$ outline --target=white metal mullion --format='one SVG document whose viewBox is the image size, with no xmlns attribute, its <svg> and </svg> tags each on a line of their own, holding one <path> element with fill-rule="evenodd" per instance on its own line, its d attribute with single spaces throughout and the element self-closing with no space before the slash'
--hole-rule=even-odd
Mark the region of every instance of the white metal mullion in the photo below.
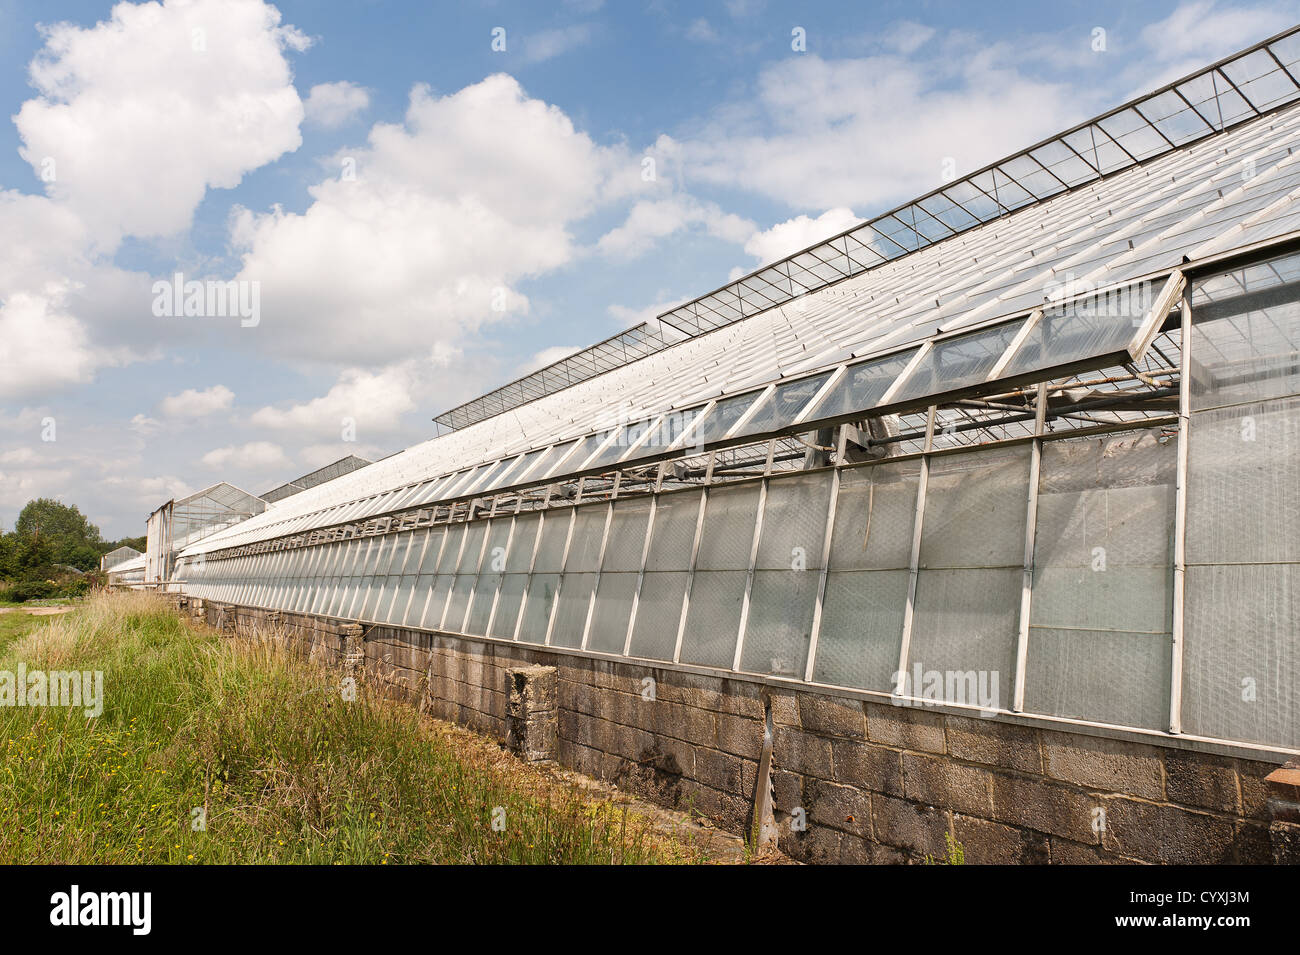
<svg viewBox="0 0 1300 955">
<path fill-rule="evenodd" d="M 632 600 L 629 619 L 623 651 L 623 656 L 628 656 L 638 609 L 640 596 L 644 580 L 657 512 L 657 507 L 660 494 L 659 487 L 666 462 L 660 462 L 657 474 L 655 491 L 651 496 L 650 507 L 637 580 Z"/>
<path fill-rule="evenodd" d="M 474 582 L 471 586 L 464 614 L 458 632 L 467 633 L 468 621 L 473 607 L 473 603 L 477 592 L 478 578 L 481 572 L 482 564 L 490 540 L 494 518 L 489 517 L 484 533 L 478 556 L 474 566 Z"/>
<path fill-rule="evenodd" d="M 719 436 L 720 439 L 740 434 L 751 419 L 755 416 L 757 412 L 774 392 L 777 384 L 771 383 L 761 390 L 757 397 L 724 435 Z"/>
<path fill-rule="evenodd" d="M 877 402 L 876 406 L 882 406 L 890 403 L 906 381 L 910 378 L 916 369 L 929 355 L 933 348 L 933 340 L 927 340 L 922 343 L 917 352 Z"/>
<path fill-rule="evenodd" d="M 507 538 L 501 573 L 498 579 L 485 629 L 485 636 L 491 636 L 494 621 L 504 580 L 506 563 L 509 559 L 517 522 L 517 517 L 522 505 L 522 498 L 517 498 L 516 506 L 507 535 Z"/>
<path fill-rule="evenodd" d="M 1019 614 L 1012 711 L 1023 712 L 1032 599 L 1032 593 L 1035 559 L 1036 529 L 1044 426 L 1046 421 L 1047 383 L 1038 383 L 1036 391 L 1035 436 L 1030 445 L 1030 464 L 1021 597 Z"/>
<path fill-rule="evenodd" d="M 680 662 L 680 655 L 693 584 L 706 509 L 710 488 L 708 483 L 712 478 L 712 474 L 716 452 L 710 452 L 706 469 L 705 485 L 702 489 L 690 558 L 688 568 L 673 656 L 673 663 Z"/>
<path fill-rule="evenodd" d="M 906 682 L 907 663 L 910 650 L 919 568 L 919 559 L 923 521 L 937 408 L 932 404 L 928 409 L 924 447 L 925 453 L 921 456 L 911 549 L 909 561 L 909 577 L 907 597 L 905 606 L 898 668 L 896 672 L 898 678 L 893 695 L 902 696 Z"/>
<path fill-rule="evenodd" d="M 457 552 L 456 562 L 451 569 L 452 580 L 445 597 L 442 611 L 439 617 L 438 630 L 444 630 L 446 618 L 454 591 L 455 580 L 469 535 L 469 519 L 462 523 L 463 529 Z"/>
<path fill-rule="evenodd" d="M 791 424 L 801 424 L 820 404 L 831 390 L 837 386 L 846 373 L 849 364 L 845 363 L 838 366 L 823 385 L 806 404 L 794 418 Z"/>
<path fill-rule="evenodd" d="M 739 670 L 743 651 L 760 539 L 762 531 L 770 477 L 763 477 L 759 489 L 759 499 L 751 543 L 751 549 L 748 565 L 732 667 L 733 671 Z M 769 443 L 769 470 L 770 466 L 772 443 Z"/>
<path fill-rule="evenodd" d="M 406 604 L 402 609 L 399 625 L 406 626 L 408 622 L 408 616 L 415 597 L 416 586 L 419 576 L 419 569 L 423 563 L 424 556 L 428 548 L 429 539 L 432 533 L 432 528 L 428 528 L 422 542 L 419 554 L 415 561 L 414 568 L 412 590 L 408 597 Z"/>
<path fill-rule="evenodd" d="M 814 674 L 815 658 L 821 630 L 834 523 L 837 510 L 837 505 L 841 476 L 841 467 L 836 467 L 832 472 L 830 496 L 826 521 L 820 571 L 814 606 L 814 612 L 804 678 L 806 682 L 811 682 Z M 838 460 L 843 461 L 842 453 Z"/>
<path fill-rule="evenodd" d="M 511 639 L 518 642 L 526 610 L 534 574 L 536 560 L 544 531 L 551 494 L 554 486 L 550 485 L 546 489 L 543 499 L 543 505 L 539 512 L 539 517 L 529 564 L 515 626 Z"/>
<path fill-rule="evenodd" d="M 994 381 L 1001 376 L 1028 337 L 1040 323 L 1044 314 L 1043 309 L 1035 309 L 1024 322 L 984 380 L 988 382 Z"/>
<path fill-rule="evenodd" d="M 607 504 L 607 511 L 602 535 L 596 573 L 589 599 L 587 612 L 584 619 L 584 626 L 580 646 L 585 651 L 588 647 L 589 637 L 594 608 L 613 517 L 614 501 L 612 497 Z M 618 479 L 616 478 L 614 494 L 616 495 Z"/>
<path fill-rule="evenodd" d="M 419 625 L 421 629 L 425 628 L 426 619 L 431 608 L 434 592 L 436 591 L 437 581 L 440 575 L 438 570 L 450 535 L 450 524 L 442 524 L 443 531 L 438 550 L 438 554 L 434 561 L 433 568 L 434 585 L 429 588 L 429 592 L 426 596 L 424 605 L 422 608 Z"/>
<path fill-rule="evenodd" d="M 1182 718 L 1181 714 L 1185 620 L 1187 493 L 1190 424 L 1192 311 L 1189 290 L 1184 288 L 1181 303 L 1181 340 L 1179 401 L 1174 545 L 1173 562 L 1173 599 L 1171 627 L 1170 733 L 1182 733 Z"/>
<path fill-rule="evenodd" d="M 577 504 L 570 508 L 569 520 L 561 564 L 561 570 L 558 578 L 555 596 L 548 618 L 547 628 L 544 638 L 544 644 L 550 647 L 554 625 L 557 615 L 562 593 L 576 520 Z M 581 487 L 584 479 L 580 479 L 577 500 L 581 499 Z"/>
</svg>

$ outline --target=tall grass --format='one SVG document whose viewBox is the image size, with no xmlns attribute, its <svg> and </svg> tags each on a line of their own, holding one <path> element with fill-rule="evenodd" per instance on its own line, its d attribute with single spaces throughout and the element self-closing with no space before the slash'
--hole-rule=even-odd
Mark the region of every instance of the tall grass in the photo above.
<svg viewBox="0 0 1300 955">
<path fill-rule="evenodd" d="M 701 860 L 693 845 L 657 834 L 636 812 L 564 787 L 512 759 L 471 746 L 402 705 L 376 700 L 363 690 L 352 703 L 341 698 L 338 676 L 285 655 L 272 641 L 233 640 L 186 625 L 157 598 L 140 593 L 96 596 L 75 613 L 50 619 L 0 652 L 0 669 L 103 670 L 105 707 L 99 718 L 87 718 L 80 708 L 0 707 L 0 863 L 645 863 Z"/>
</svg>

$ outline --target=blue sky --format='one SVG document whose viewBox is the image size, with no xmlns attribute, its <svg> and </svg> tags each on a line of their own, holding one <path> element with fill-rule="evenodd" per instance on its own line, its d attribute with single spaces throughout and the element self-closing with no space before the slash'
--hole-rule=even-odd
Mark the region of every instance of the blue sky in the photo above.
<svg viewBox="0 0 1300 955">
<path fill-rule="evenodd" d="M 781 3 L 772 2 L 341 3 L 204 0 L 144 4 L 0 2 L 0 99 L 12 120 L 0 132 L 0 398 L 0 526 L 9 526 L 26 500 L 47 495 L 80 505 L 111 537 L 142 533 L 147 512 L 167 499 L 225 479 L 257 493 L 347 453 L 377 457 L 433 436 L 432 415 L 939 184 L 946 161 L 967 172 L 1292 24 L 1298 3 Z M 173 318 L 153 314 L 153 284 L 180 271 L 187 280 L 257 283 L 260 315 L 252 328 L 233 317 Z"/>
</svg>

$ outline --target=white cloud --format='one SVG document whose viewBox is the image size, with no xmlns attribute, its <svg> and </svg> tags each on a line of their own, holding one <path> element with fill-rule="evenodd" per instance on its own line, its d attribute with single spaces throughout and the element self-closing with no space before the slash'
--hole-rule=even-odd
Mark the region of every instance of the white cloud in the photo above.
<svg viewBox="0 0 1300 955">
<path fill-rule="evenodd" d="M 1142 45 L 1162 68 L 1154 77 L 1142 77 L 1137 92 L 1143 92 L 1200 68 L 1207 64 L 1277 33 L 1294 24 L 1296 11 L 1294 5 L 1270 3 L 1253 6 L 1225 6 L 1213 0 L 1193 0 L 1180 5 L 1167 17 L 1144 27 L 1140 34 Z"/>
<path fill-rule="evenodd" d="M 522 43 L 523 50 L 522 59 L 525 64 L 539 63 L 559 56 L 590 43 L 593 37 L 593 30 L 589 24 L 577 24 L 571 26 L 546 30 L 524 36 Z"/>
<path fill-rule="evenodd" d="M 111 19 L 86 29 L 66 22 L 46 28 L 46 43 L 30 67 L 30 79 L 40 96 L 25 103 L 14 120 L 24 144 L 20 151 L 39 176 L 48 160 L 53 160 L 55 177 L 45 188 L 85 220 L 102 246 L 111 248 L 122 235 L 165 236 L 186 229 L 207 188 L 233 188 L 244 174 L 298 147 L 303 110 L 283 50 L 303 48 L 306 41 L 296 30 L 279 26 L 280 12 L 259 0 L 169 0 L 162 4 L 116 4 Z"/>
<path fill-rule="evenodd" d="M 269 441 L 254 441 L 242 445 L 221 447 L 208 452 L 201 459 L 202 465 L 214 469 L 232 469 L 240 471 L 255 471 L 276 468 L 288 468 L 291 462 L 280 446 Z"/>
<path fill-rule="evenodd" d="M 165 397 L 161 402 L 160 409 L 163 415 L 169 418 L 190 418 L 203 416 L 231 408 L 234 398 L 234 393 L 223 385 L 215 385 L 205 390 L 187 389 L 178 394 Z"/>
<path fill-rule="evenodd" d="M 801 215 L 751 235 L 745 244 L 744 250 L 764 264 L 776 261 L 847 230 L 860 223 L 861 219 L 848 208 L 839 207 L 829 210 L 815 218 Z"/>
<path fill-rule="evenodd" d="M 700 42 L 716 42 L 719 38 L 717 33 L 706 18 L 697 18 L 689 24 L 686 33 L 688 39 Z"/>
<path fill-rule="evenodd" d="M 142 413 L 137 413 L 131 420 L 128 426 L 130 430 L 135 432 L 143 437 L 149 437 L 159 432 L 163 426 L 161 422 Z"/>
<path fill-rule="evenodd" d="M 232 222 L 232 236 L 246 247 L 240 278 L 261 281 L 262 321 L 257 331 L 259 347 L 292 356 L 375 366 L 388 364 L 441 343 L 455 346 L 473 329 L 528 310 L 528 301 L 513 285 L 571 262 L 577 252 L 568 227 L 637 179 L 638 160 L 621 147 L 599 147 L 559 109 L 527 96 L 513 77 L 496 75 L 453 94 L 438 98 L 422 87 L 414 88 L 404 124 L 375 124 L 366 147 L 340 155 L 355 161 L 356 181 L 333 176 L 310 189 L 314 202 L 303 214 L 240 212 Z"/>
<path fill-rule="evenodd" d="M 1082 104 L 1060 84 L 1030 79 L 1000 65 L 1001 51 L 958 56 L 941 53 L 926 62 L 891 54 L 828 61 L 814 54 L 784 59 L 762 70 L 753 99 L 721 112 L 699 137 L 681 143 L 695 181 L 746 190 L 800 209 L 857 205 L 877 210 L 892 200 L 918 194 L 940 184 L 946 158 L 953 158 L 960 172 L 1007 153 L 1009 144 L 1031 142 L 1075 116 Z"/>
<path fill-rule="evenodd" d="M 297 434 L 340 437 L 346 429 L 359 435 L 375 432 L 388 433 L 398 428 L 400 415 L 416 407 L 414 394 L 419 386 L 420 369 L 416 362 L 405 362 L 374 372 L 356 369 L 346 370 L 327 394 L 286 408 L 264 407 L 254 413 L 250 420 L 253 425 L 270 429 L 291 431 Z"/>
<path fill-rule="evenodd" d="M 328 129 L 334 129 L 342 126 L 370 106 L 370 95 L 366 89 L 347 81 L 331 82 L 312 86 L 304 104 L 307 122 Z"/>
<path fill-rule="evenodd" d="M 711 236 L 740 244 L 756 229 L 753 222 L 736 215 L 724 212 L 716 203 L 701 201 L 689 196 L 679 195 L 664 199 L 639 201 L 633 206 L 624 223 L 600 238 L 598 248 L 603 254 L 622 259 L 632 258 L 648 250 L 657 240 L 687 228 L 698 227 Z"/>
<path fill-rule="evenodd" d="M 585 346 L 553 346 L 543 349 L 521 363 L 517 370 L 518 376 L 523 376 L 552 364 L 573 354 L 584 349 Z"/>
</svg>

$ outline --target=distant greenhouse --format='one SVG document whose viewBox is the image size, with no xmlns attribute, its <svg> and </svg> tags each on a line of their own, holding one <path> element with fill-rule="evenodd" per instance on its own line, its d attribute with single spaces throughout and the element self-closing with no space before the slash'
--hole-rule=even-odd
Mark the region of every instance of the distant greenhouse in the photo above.
<svg viewBox="0 0 1300 955">
<path fill-rule="evenodd" d="M 1300 270 L 1300 40 L 1293 31 L 1086 123 L 660 316 L 673 335 L 636 335 L 636 348 L 545 370 L 439 417 L 452 431 L 264 508 L 246 495 L 226 528 L 214 512 L 201 535 L 173 530 L 176 588 L 209 600 L 453 635 L 799 688 L 846 690 L 883 702 L 933 702 L 1005 719 L 1285 752 L 1300 749 L 1300 660 L 1296 600 L 1300 592 Z"/>
</svg>

